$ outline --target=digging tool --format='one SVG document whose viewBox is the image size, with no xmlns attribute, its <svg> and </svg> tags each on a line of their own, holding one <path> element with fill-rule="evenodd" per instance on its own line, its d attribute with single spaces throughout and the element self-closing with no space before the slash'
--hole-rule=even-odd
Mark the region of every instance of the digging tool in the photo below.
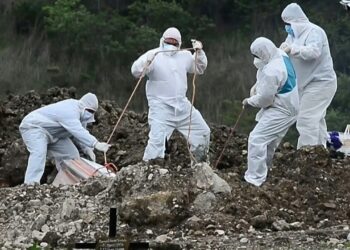
<svg viewBox="0 0 350 250">
<path fill-rule="evenodd" d="M 238 124 L 245 109 L 245 106 L 242 106 L 242 108 L 236 121 L 236 122 L 231 130 L 231 131 L 224 145 L 223 149 L 220 154 L 219 157 L 216 162 L 215 167 L 216 169 L 217 167 L 220 162 L 224 152 L 226 148 L 228 143 L 232 136 L 234 131 L 235 131 Z"/>
<path fill-rule="evenodd" d="M 145 75 L 146 71 L 153 61 L 157 54 L 161 53 L 178 51 L 189 50 L 195 50 L 192 48 L 183 48 L 185 49 L 175 50 L 167 50 L 157 51 L 154 55 L 152 59 L 150 60 L 144 68 L 141 75 L 136 84 L 127 102 L 112 131 L 107 141 L 107 143 L 109 143 L 115 132 L 127 108 L 137 89 Z M 104 153 L 104 166 L 108 169 L 113 169 L 117 171 L 118 171 L 118 168 L 112 163 L 108 163 L 106 153 Z"/>
<path fill-rule="evenodd" d="M 188 133 L 187 140 L 187 148 L 191 159 L 196 165 L 197 161 L 190 150 L 190 146 L 189 139 L 191 128 L 192 118 L 192 114 L 194 103 L 196 88 L 195 82 L 196 78 L 196 67 L 198 54 L 196 49 L 195 51 L 195 60 L 194 65 L 195 63 L 195 68 L 193 77 L 192 82 L 192 89 L 193 87 L 191 102 L 190 117 Z M 196 40 L 192 39 L 191 40 L 192 43 Z"/>
</svg>

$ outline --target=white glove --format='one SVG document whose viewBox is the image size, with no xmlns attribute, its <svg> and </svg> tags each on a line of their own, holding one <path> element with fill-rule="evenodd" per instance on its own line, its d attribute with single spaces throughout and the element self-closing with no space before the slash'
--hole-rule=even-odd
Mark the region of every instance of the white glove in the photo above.
<svg viewBox="0 0 350 250">
<path fill-rule="evenodd" d="M 248 100 L 250 98 L 245 98 L 242 102 L 242 103 L 244 107 L 248 105 L 249 105 Z"/>
<path fill-rule="evenodd" d="M 250 97 L 256 95 L 256 84 L 254 84 L 250 90 Z"/>
<path fill-rule="evenodd" d="M 94 147 L 96 147 L 94 148 L 105 153 L 106 152 L 108 151 L 111 146 L 112 145 L 102 142 L 97 142 Z"/>
<path fill-rule="evenodd" d="M 291 50 L 291 47 L 288 43 L 284 42 L 280 45 L 280 49 L 282 49 L 285 53 L 289 54 Z"/>
<path fill-rule="evenodd" d="M 85 149 L 84 150 L 84 154 L 89 157 L 92 161 L 96 162 L 96 157 L 94 153 L 92 148 L 87 148 Z"/>
<path fill-rule="evenodd" d="M 203 46 L 201 42 L 193 39 L 191 40 L 192 42 L 193 49 L 198 50 L 204 49 L 203 48 Z"/>
<path fill-rule="evenodd" d="M 153 61 L 154 58 L 156 54 L 154 53 L 156 52 L 150 51 L 146 54 L 147 60 L 148 63 L 152 61 Z"/>
</svg>

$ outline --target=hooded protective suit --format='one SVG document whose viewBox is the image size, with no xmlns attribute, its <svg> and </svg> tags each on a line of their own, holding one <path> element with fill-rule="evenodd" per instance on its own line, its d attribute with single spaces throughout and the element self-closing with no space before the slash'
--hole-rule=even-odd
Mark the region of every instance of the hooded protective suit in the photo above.
<svg viewBox="0 0 350 250">
<path fill-rule="evenodd" d="M 132 74 L 136 77 L 141 77 L 143 72 L 149 77 L 146 84 L 146 94 L 149 108 L 148 119 L 150 128 L 148 144 L 145 150 L 143 158 L 146 161 L 157 158 L 164 158 L 165 146 L 165 141 L 169 138 L 175 128 L 187 138 L 190 120 L 190 116 L 191 104 L 186 96 L 187 88 L 187 73 L 192 73 L 203 74 L 207 66 L 207 58 L 203 50 L 198 50 L 197 62 L 195 66 L 195 55 L 187 51 L 159 52 L 169 49 L 163 39 L 170 38 L 176 39 L 180 46 L 171 48 L 178 51 L 181 44 L 181 33 L 175 28 L 169 28 L 164 32 L 163 36 L 160 40 L 160 47 L 146 52 L 133 63 L 131 70 Z M 209 146 L 210 129 L 202 117 L 199 111 L 193 107 L 191 121 L 191 128 L 189 140 L 193 154 L 199 160 L 206 157 Z M 146 68 L 149 61 L 153 62 Z M 145 67 L 147 70 L 144 72 Z"/>
<path fill-rule="evenodd" d="M 85 109 L 90 109 L 96 111 L 98 107 L 98 99 L 94 94 L 88 93 L 79 100 L 71 99 L 65 100 L 52 104 L 46 106 L 33 111 L 23 118 L 19 128 L 20 132 L 30 154 L 26 171 L 24 183 L 28 184 L 35 183 L 39 183 L 45 169 L 46 155 L 55 159 L 57 168 L 63 159 L 74 159 L 79 158 L 79 154 L 78 150 L 71 139 L 72 136 L 83 151 L 93 148 L 98 141 L 95 137 L 90 134 L 86 128 L 87 124 L 94 122 L 94 115 Z"/>
<path fill-rule="evenodd" d="M 268 167 L 272 165 L 272 160 L 275 150 L 291 125 L 295 123 L 298 110 L 299 102 L 294 69 L 287 55 L 281 50 L 276 47 L 273 42 L 265 38 L 259 37 L 253 42 L 250 49 L 253 55 L 257 56 L 261 62 L 258 66 L 256 88 L 256 94 L 247 99 L 248 104 L 252 106 L 261 108 L 256 117 L 257 124 L 249 136 L 248 143 L 248 168 L 244 177 L 246 181 L 256 186 L 260 186 L 267 178 Z"/>
<path fill-rule="evenodd" d="M 280 45 L 288 47 L 290 57 L 295 68 L 297 77 L 300 101 L 300 109 L 297 121 L 297 128 L 300 135 L 298 141 L 298 148 L 305 145 L 322 145 L 326 146 L 327 134 L 327 129 L 325 120 L 326 110 L 335 94 L 337 86 L 337 82 L 336 75 L 333 68 L 333 63 L 326 34 L 322 28 L 310 22 L 298 4 L 292 3 L 287 6 L 283 11 L 281 16 L 284 22 L 290 24 L 295 36 L 288 35 L 284 44 Z"/>
</svg>

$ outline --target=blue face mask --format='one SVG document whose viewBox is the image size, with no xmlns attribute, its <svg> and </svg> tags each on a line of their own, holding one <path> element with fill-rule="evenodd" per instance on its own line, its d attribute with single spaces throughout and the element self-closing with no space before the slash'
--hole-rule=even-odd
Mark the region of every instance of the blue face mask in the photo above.
<svg viewBox="0 0 350 250">
<path fill-rule="evenodd" d="M 171 50 L 173 51 L 165 52 L 166 54 L 171 56 L 177 53 L 177 51 L 179 48 L 173 45 L 168 44 L 164 43 L 163 45 L 163 49 L 166 50 Z"/>
<path fill-rule="evenodd" d="M 292 28 L 291 25 L 287 24 L 285 26 L 285 31 L 290 35 L 293 37 L 294 37 L 294 33 Z"/>
</svg>

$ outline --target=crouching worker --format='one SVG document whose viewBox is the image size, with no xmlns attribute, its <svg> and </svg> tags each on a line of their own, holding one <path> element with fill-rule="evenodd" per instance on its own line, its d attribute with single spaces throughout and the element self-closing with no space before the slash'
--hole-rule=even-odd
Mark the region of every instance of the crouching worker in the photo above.
<svg viewBox="0 0 350 250">
<path fill-rule="evenodd" d="M 272 166 L 272 161 L 275 150 L 287 132 L 290 126 L 295 123 L 299 104 L 298 91 L 294 69 L 288 56 L 281 50 L 277 48 L 273 42 L 266 38 L 260 37 L 255 40 L 251 45 L 250 50 L 254 57 L 254 64 L 257 69 L 257 80 L 251 92 L 251 97 L 243 100 L 243 106 L 250 105 L 261 109 L 256 116 L 257 124 L 249 136 L 248 143 L 248 168 L 244 177 L 246 181 L 256 186 L 260 186 L 265 181 L 267 176 L 268 168 Z"/>
<path fill-rule="evenodd" d="M 156 162 L 162 164 L 165 154 L 166 142 L 170 137 L 175 128 L 187 138 L 188 136 L 190 123 L 191 121 L 191 128 L 189 138 L 190 149 L 197 162 L 206 161 L 209 148 L 210 130 L 200 113 L 194 106 L 191 114 L 191 102 L 186 98 L 187 86 L 187 74 L 203 74 L 207 66 L 207 58 L 205 53 L 202 48 L 202 43 L 198 41 L 193 41 L 193 47 L 197 52 L 197 59 L 195 59 L 195 55 L 188 51 L 181 51 L 181 35 L 178 29 L 171 27 L 166 30 L 161 38 L 159 47 L 148 51 L 136 60 L 133 64 L 131 69 L 132 73 L 135 77 L 141 77 L 144 72 L 147 76 L 146 91 L 149 109 L 148 116 L 148 121 L 150 128 L 148 143 L 144 153 L 143 160 L 149 163 Z"/>
<path fill-rule="evenodd" d="M 83 153 L 88 156 L 91 160 L 95 161 L 95 155 L 93 151 L 94 148 L 103 152 L 107 152 L 110 146 L 109 144 L 98 141 L 95 137 L 90 134 L 86 128 L 87 124 L 94 122 L 94 114 L 98 107 L 98 99 L 94 94 L 88 93 L 79 100 L 71 99 L 61 101 L 46 106 L 33 111 L 24 117 L 19 127 L 20 132 L 28 151 L 30 153 L 26 170 L 24 183 L 28 184 L 39 183 L 44 172 L 46 159 L 47 155 L 55 160 L 58 170 L 63 159 L 75 159 L 79 158 L 79 152 L 76 146 L 77 144 Z M 73 139 L 76 144 L 73 143 Z"/>
</svg>

